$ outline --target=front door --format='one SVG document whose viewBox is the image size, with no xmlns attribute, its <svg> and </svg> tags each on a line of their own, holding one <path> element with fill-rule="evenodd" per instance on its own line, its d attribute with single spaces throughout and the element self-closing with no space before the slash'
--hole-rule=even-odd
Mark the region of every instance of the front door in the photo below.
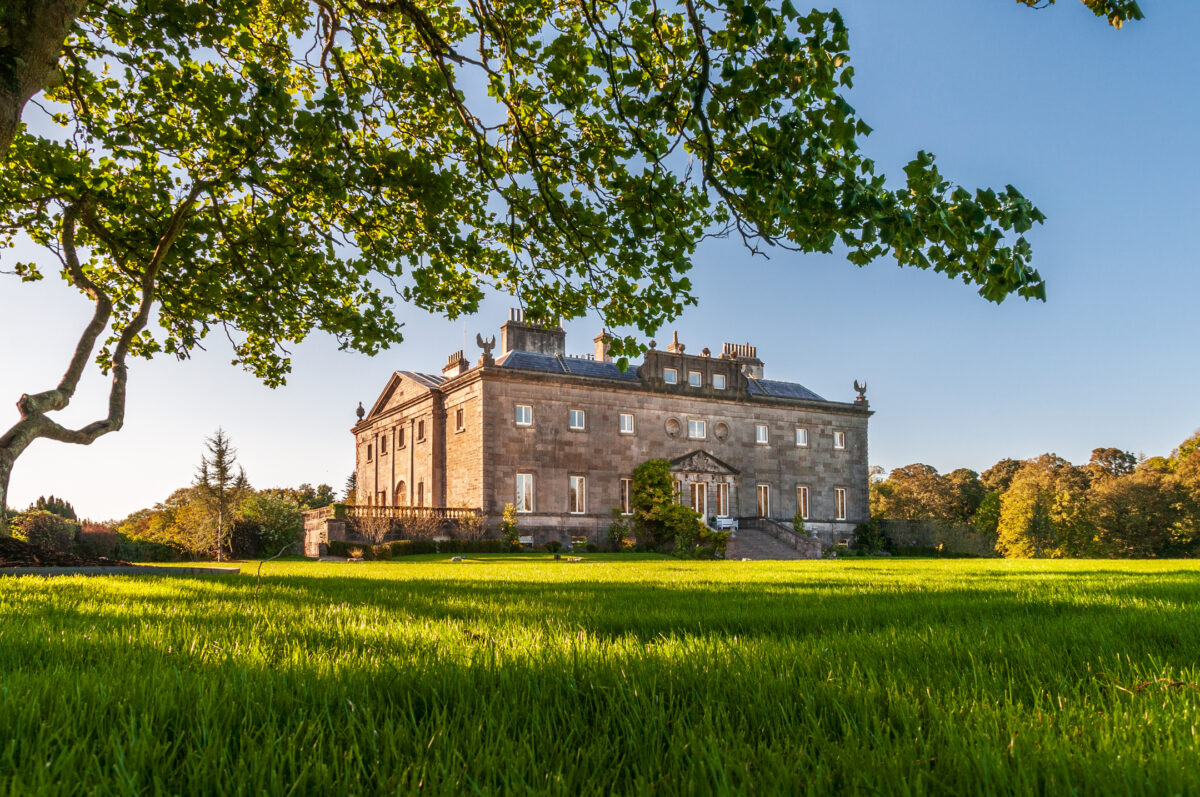
<svg viewBox="0 0 1200 797">
<path fill-rule="evenodd" d="M 690 486 L 691 492 L 690 506 L 695 511 L 703 518 L 707 519 L 707 484 L 703 482 L 692 482 Z"/>
</svg>

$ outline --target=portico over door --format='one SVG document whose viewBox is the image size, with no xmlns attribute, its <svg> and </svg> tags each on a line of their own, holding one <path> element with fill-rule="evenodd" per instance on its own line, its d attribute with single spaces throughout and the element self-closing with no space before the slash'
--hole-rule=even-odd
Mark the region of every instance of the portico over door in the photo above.
<svg viewBox="0 0 1200 797">
<path fill-rule="evenodd" d="M 696 450 L 670 461 L 672 477 L 679 486 L 679 501 L 684 501 L 706 521 L 712 516 L 727 517 L 731 511 L 731 501 L 740 472 L 706 451 Z"/>
</svg>

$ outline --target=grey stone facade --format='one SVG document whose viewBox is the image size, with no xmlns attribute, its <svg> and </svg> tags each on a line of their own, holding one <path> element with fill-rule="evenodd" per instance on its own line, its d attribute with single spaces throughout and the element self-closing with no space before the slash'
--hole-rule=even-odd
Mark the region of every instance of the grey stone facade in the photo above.
<svg viewBox="0 0 1200 797">
<path fill-rule="evenodd" d="M 764 379 L 764 366 L 753 346 L 725 344 L 720 355 L 691 354 L 676 340 L 664 350 L 653 349 L 623 374 L 607 357 L 605 334 L 596 337 L 594 354 L 582 357 L 565 356 L 565 332 L 526 324 L 517 312 L 501 327 L 501 352 L 493 359 L 489 344 L 473 367 L 459 351 L 451 355 L 442 375 L 394 372 L 372 409 L 355 427 L 359 503 L 480 508 L 494 525 L 507 502 L 518 504 L 522 532 L 540 541 L 575 536 L 604 537 L 612 508 L 622 506 L 623 481 L 647 458 L 669 459 L 684 502 L 698 506 L 707 516 L 754 517 L 761 513 L 789 524 L 807 487 L 809 528 L 829 539 L 848 536 L 856 524 L 868 519 L 868 405 L 864 397 L 852 402 L 827 401 L 798 384 Z M 518 501 L 518 477 L 532 489 L 528 503 Z"/>
</svg>

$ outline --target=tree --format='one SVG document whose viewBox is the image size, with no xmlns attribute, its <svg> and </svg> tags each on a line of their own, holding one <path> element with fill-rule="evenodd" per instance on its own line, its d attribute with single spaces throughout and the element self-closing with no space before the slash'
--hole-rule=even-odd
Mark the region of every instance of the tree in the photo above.
<svg viewBox="0 0 1200 797">
<path fill-rule="evenodd" d="M 1093 538 L 1087 515 L 1087 477 L 1083 471 L 1055 454 L 1045 454 L 1037 458 L 1024 461 L 1002 497 L 998 530 L 997 550 L 1007 557 L 1016 558 L 1077 556 L 1087 552 Z"/>
<path fill-rule="evenodd" d="M 955 520 L 962 522 L 970 522 L 980 507 L 987 492 L 983 485 L 977 472 L 967 468 L 959 468 L 946 475 L 946 482 L 949 492 L 951 517 Z"/>
<path fill-rule="evenodd" d="M 46 511 L 50 512 L 70 520 L 78 520 L 77 515 L 71 504 L 63 499 L 50 495 L 49 497 L 39 496 L 30 510 Z"/>
<path fill-rule="evenodd" d="M 214 435 L 205 440 L 207 454 L 203 456 L 195 479 L 195 490 L 208 512 L 213 524 L 214 532 L 213 540 L 217 562 L 221 561 L 223 549 L 229 547 L 229 534 L 235 510 L 248 491 L 249 485 L 243 469 L 236 464 L 236 452 L 222 428 L 218 428 Z"/>
<path fill-rule="evenodd" d="M 0 120 L 0 233 L 6 243 L 23 234 L 58 257 L 62 277 L 94 305 L 58 386 L 20 397 L 18 422 L 0 436 L 0 507 L 16 460 L 36 438 L 84 445 L 123 426 L 129 360 L 164 353 L 184 359 L 216 329 L 232 340 L 236 361 L 273 387 L 284 382 L 290 366 L 287 347 L 319 329 L 337 336 L 342 347 L 371 354 L 402 340 L 394 297 L 452 318 L 475 309 L 488 286 L 517 296 L 531 321 L 578 318 L 594 309 L 606 325 L 650 334 L 695 301 L 686 275 L 694 248 L 705 235 L 734 234 L 755 251 L 772 246 L 804 252 L 843 250 L 856 266 L 883 257 L 973 283 L 987 300 L 1045 297 L 1025 233 L 1045 217 L 1016 189 L 966 191 L 941 176 L 931 155 L 920 151 L 892 188 L 859 148 L 869 129 L 843 97 L 852 80 L 846 27 L 836 10 L 800 14 L 790 2 L 685 0 L 666 6 L 642 2 L 513 4 L 372 2 L 275 3 L 30 0 L 7 12 L 3 31 L 17 51 L 0 53 L 8 77 Z M 106 415 L 71 429 L 51 417 L 70 404 L 84 369 L 92 359 L 112 378 Z M 61 131 L 51 137 L 15 127 L 25 101 L 40 89 Z M 613 340 L 611 350 L 623 361 L 642 347 L 634 333 Z M 1117 0 L 1088 0 L 1091 7 L 1133 17 L 1135 7 Z M 42 279 L 36 263 L 17 263 L 22 280 Z"/>
<path fill-rule="evenodd" d="M 1132 453 L 1116 448 L 1093 448 L 1089 463 L 1083 467 L 1093 481 L 1101 481 L 1126 475 L 1133 472 L 1138 463 L 1137 457 Z"/>
<path fill-rule="evenodd" d="M 650 459 L 633 469 L 630 499 L 633 525 L 641 541 L 651 541 L 656 545 L 662 545 L 667 539 L 667 532 L 661 508 L 676 503 L 676 494 L 674 482 L 670 472 L 670 463 L 664 459 Z"/>
<path fill-rule="evenodd" d="M 980 475 L 980 479 L 986 490 L 1002 493 L 1008 489 L 1013 479 L 1022 466 L 1023 462 L 1010 458 L 1004 458 Z"/>
<path fill-rule="evenodd" d="M 951 518 L 954 513 L 954 501 L 951 484 L 933 467 L 920 462 L 893 469 L 887 480 L 888 490 L 880 493 L 878 517 L 911 520 Z"/>
<path fill-rule="evenodd" d="M 277 489 L 248 494 L 238 505 L 236 515 L 237 519 L 254 527 L 258 554 L 264 556 L 275 556 L 286 546 L 292 546 L 300 541 L 303 529 L 302 507 L 295 500 L 279 494 Z"/>
<path fill-rule="evenodd" d="M 349 476 L 346 481 L 344 488 L 344 501 L 347 503 L 355 503 L 357 495 L 357 472 L 353 471 Z"/>
<path fill-rule="evenodd" d="M 1168 555 L 1173 552 L 1190 554 L 1178 524 L 1184 519 L 1184 494 L 1176 478 L 1149 469 L 1141 469 L 1106 477 L 1094 482 L 1089 492 L 1090 520 L 1095 530 L 1099 552 L 1116 557 L 1147 557 Z M 1183 550 L 1176 550 L 1184 543 Z"/>
</svg>

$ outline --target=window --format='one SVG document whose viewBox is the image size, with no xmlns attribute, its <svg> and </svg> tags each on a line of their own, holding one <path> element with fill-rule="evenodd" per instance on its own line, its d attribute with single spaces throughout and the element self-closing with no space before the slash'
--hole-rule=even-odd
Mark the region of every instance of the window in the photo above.
<svg viewBox="0 0 1200 797">
<path fill-rule="evenodd" d="M 834 431 L 833 436 L 834 440 L 833 445 L 834 449 L 846 449 L 846 433 L 843 431 Z"/>
<path fill-rule="evenodd" d="M 462 408 L 457 408 L 455 414 L 455 421 L 456 431 L 460 432 L 465 430 L 464 411 Z"/>
<path fill-rule="evenodd" d="M 399 427 L 396 432 L 397 436 L 397 442 L 396 447 L 401 448 L 405 446 L 405 430 L 403 427 Z"/>
<path fill-rule="evenodd" d="M 757 511 L 759 517 L 769 517 L 770 509 L 770 488 L 768 484 L 757 484 Z"/>
<path fill-rule="evenodd" d="M 632 514 L 632 505 L 631 501 L 632 485 L 632 478 L 622 478 L 620 481 L 620 502 L 621 512 L 624 516 Z"/>
<path fill-rule="evenodd" d="M 808 432 L 807 428 L 800 427 L 796 427 L 795 432 L 795 444 L 799 447 L 808 447 Z"/>
<path fill-rule="evenodd" d="M 387 503 L 386 498 L 386 491 L 380 491 L 376 493 L 376 506 L 386 506 Z"/>
<path fill-rule="evenodd" d="M 569 476 L 568 511 L 572 514 L 584 514 L 586 511 L 586 478 L 582 476 Z"/>
<path fill-rule="evenodd" d="M 802 519 L 808 520 L 809 516 L 809 488 L 806 486 L 797 486 L 797 502 L 798 512 Z"/>
<path fill-rule="evenodd" d="M 367 445 L 366 455 L 367 461 L 372 461 L 373 457 L 373 448 L 371 444 Z"/>
<path fill-rule="evenodd" d="M 703 518 L 707 518 L 707 484 L 703 482 L 691 482 L 690 487 L 690 507 Z"/>
<path fill-rule="evenodd" d="M 678 383 L 678 373 L 677 369 L 671 368 L 666 368 L 664 371 L 664 382 L 667 384 L 673 385 Z"/>
<path fill-rule="evenodd" d="M 702 386 L 702 373 L 697 371 L 689 371 L 688 378 L 688 383 L 690 387 L 698 388 Z"/>
<path fill-rule="evenodd" d="M 422 507 L 425 505 L 424 494 L 424 483 L 419 481 L 417 488 L 417 506 Z"/>
<path fill-rule="evenodd" d="M 417 427 L 417 441 L 424 441 L 425 437 L 425 424 L 424 420 L 419 420 Z"/>
<path fill-rule="evenodd" d="M 633 414 L 627 413 L 621 413 L 619 416 L 619 432 L 622 434 L 634 434 L 634 418 Z"/>
<path fill-rule="evenodd" d="M 720 517 L 729 517 L 728 494 L 728 483 L 719 483 L 716 485 L 717 491 L 717 515 Z"/>
<path fill-rule="evenodd" d="M 571 409 L 569 412 L 569 428 L 573 430 L 583 430 L 585 427 L 585 411 L 578 409 Z"/>
<path fill-rule="evenodd" d="M 396 484 L 396 502 L 398 506 L 403 506 L 407 505 L 407 487 L 405 481 L 401 480 Z"/>
<path fill-rule="evenodd" d="M 717 390 L 722 390 L 726 389 L 726 378 L 724 374 L 713 374 L 713 388 Z"/>
<path fill-rule="evenodd" d="M 765 445 L 769 443 L 769 437 L 768 426 L 765 424 L 756 424 L 755 439 L 756 444 L 760 444 Z"/>
<path fill-rule="evenodd" d="M 835 520 L 846 520 L 846 488 L 835 488 Z"/>
<path fill-rule="evenodd" d="M 675 503 L 682 503 L 683 487 L 683 480 L 675 480 Z"/>
<path fill-rule="evenodd" d="M 516 476 L 515 506 L 518 513 L 529 513 L 533 511 L 533 475 L 526 473 L 518 473 Z"/>
<path fill-rule="evenodd" d="M 705 420 L 701 420 L 689 419 L 688 424 L 688 436 L 692 439 L 705 439 L 707 435 L 707 425 Z"/>
<path fill-rule="evenodd" d="M 379 451 L 381 456 L 388 454 L 388 449 L 387 445 L 388 437 L 386 433 L 379 436 Z"/>
<path fill-rule="evenodd" d="M 515 408 L 515 423 L 519 426 L 532 426 L 532 406 L 517 404 Z"/>
</svg>

